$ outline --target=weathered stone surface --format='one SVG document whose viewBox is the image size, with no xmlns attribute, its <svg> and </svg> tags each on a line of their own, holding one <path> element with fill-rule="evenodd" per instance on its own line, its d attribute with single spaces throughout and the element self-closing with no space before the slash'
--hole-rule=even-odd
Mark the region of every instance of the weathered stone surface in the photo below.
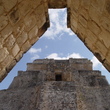
<svg viewBox="0 0 110 110">
<path fill-rule="evenodd" d="M 103 64 L 103 60 L 101 59 L 105 59 L 107 60 L 106 54 L 109 50 L 109 43 L 110 45 L 109 39 L 110 33 L 109 28 L 110 20 L 109 7 L 110 1 L 108 0 L 100 0 L 102 1 L 94 0 L 81 0 L 83 1 L 75 0 L 67 0 L 68 7 L 70 11 L 68 20 L 69 20 L 68 24 L 69 23 L 68 27 L 70 27 L 78 36 L 85 44 L 96 56 Z M 95 43 L 100 40 L 102 42 L 100 43 Z M 94 53 L 98 53 L 98 55 L 96 54 Z M 109 71 L 108 67 L 107 65 L 107 68 Z M 100 44 L 100 49 L 99 47 Z M 99 57 L 101 56 L 102 58 Z M 109 63 L 108 64 L 109 66 Z M 105 66 L 106 68 L 106 65 Z"/>
<path fill-rule="evenodd" d="M 0 56 L 0 62 L 4 60 L 9 53 L 6 48 L 2 48 L 1 50 L 0 48 L 0 53 L 1 51 Z"/>
<path fill-rule="evenodd" d="M 13 35 L 11 35 L 4 41 L 5 42 L 4 45 L 6 47 L 8 47 L 6 48 L 10 50 L 13 46 L 15 42 L 15 39 Z"/>
<path fill-rule="evenodd" d="M 13 29 L 11 25 L 12 24 L 8 24 L 1 32 L 2 37 L 5 39 L 8 37 L 10 37 L 8 36 L 12 33 Z"/>
<path fill-rule="evenodd" d="M 4 12 L 4 7 L 1 5 L 0 6 L 0 14 L 1 16 Z M 0 0 L 0 4 L 2 4 L 1 2 Z"/>
<path fill-rule="evenodd" d="M 47 29 L 49 26 L 48 8 L 66 8 L 67 6 L 67 24 L 69 28 L 78 35 L 78 36 L 90 50 L 103 64 L 110 72 L 110 66 L 109 59 L 110 58 L 106 57 L 106 53 L 109 51 L 110 45 L 110 0 L 56 0 L 9 0 L 11 1 L 5 0 L 1 0 L 0 3 L 0 49 L 7 47 L 8 50 L 10 50 L 9 53 L 12 57 L 13 51 L 13 43 L 18 44 L 20 48 L 19 49 L 22 54 L 26 52 L 39 38 Z M 12 39 L 12 35 L 14 39 L 13 39 L 6 44 L 6 39 Z M 22 33 L 26 33 L 25 39 L 23 36 L 21 37 Z M 15 52 L 17 57 L 19 53 L 20 52 Z M 102 62 L 105 60 L 106 64 Z M 1 77 L 0 81 L 2 81 Z M 95 42 L 100 41 L 97 43 Z M 31 44 L 28 46 L 26 45 Z M 6 67 L 3 68 L 6 69 Z"/>
<path fill-rule="evenodd" d="M 63 60 L 43 59 L 38 59 L 40 60 L 36 60 L 30 65 L 29 63 L 26 71 L 20 71 L 18 72 L 18 76 L 15 77 L 12 83 L 7 90 L 4 90 L 0 91 L 0 109 L 3 110 L 7 109 L 10 110 L 16 110 L 14 109 L 23 110 L 106 110 L 104 109 L 109 110 L 110 106 L 110 87 L 107 81 L 104 76 L 102 76 L 100 71 L 96 71 L 90 70 L 88 69 L 93 67 L 90 65 L 90 61 L 86 59 L 75 59 Z M 88 68 L 87 66 L 85 67 L 87 70 L 82 69 L 82 64 L 85 65 L 89 64 Z M 56 76 L 56 75 L 60 75 L 63 77 L 58 80 Z M 76 64 L 79 66 L 70 66 L 73 65 Z M 44 69 L 44 65 L 48 67 Z M 56 73 L 58 72 L 58 69 L 60 73 Z M 36 71 L 35 67 L 37 67 Z"/>
<path fill-rule="evenodd" d="M 9 68 L 12 68 L 12 66 L 16 65 L 13 62 L 16 58 L 17 62 L 23 55 L 39 38 L 47 29 L 49 27 L 48 9 L 48 3 L 44 0 L 12 0 L 8 1 L 6 0 L 2 0 L 4 1 L 0 1 L 0 53 L 2 52 L 5 47 L 6 47 L 9 52 L 9 56 L 14 56 L 11 58 L 13 58 L 9 65 L 8 66 L 10 66 Z M 0 62 L 3 61 L 5 57 L 9 57 L 8 56 L 7 54 L 3 52 L 1 55 L 1 59 Z M 3 76 L 1 73 L 0 76 L 0 82 L 3 78 Z M 9 67 L 6 66 L 5 64 L 3 69 L 7 69 Z M 7 74 L 3 75 L 6 76 L 6 75 Z M 10 64 L 12 63 L 12 65 Z M 2 65 L 1 63 L 0 65 Z M 8 69 L 9 70 L 11 69 Z"/>
<path fill-rule="evenodd" d="M 29 39 L 31 39 L 37 36 L 38 32 L 38 26 L 35 26 L 29 33 Z"/>
<path fill-rule="evenodd" d="M 17 37 L 17 42 L 20 47 L 23 45 L 28 38 L 28 36 L 26 32 L 24 30 L 18 38 Z"/>
<path fill-rule="evenodd" d="M 107 30 L 103 29 L 103 30 L 99 35 L 99 39 L 103 41 L 104 45 L 108 48 L 110 47 L 110 43 L 108 39 L 110 36 L 109 32 Z"/>
<path fill-rule="evenodd" d="M 15 44 L 12 50 L 12 53 L 14 57 L 17 55 L 20 50 L 20 49 L 18 45 L 19 44 Z"/>
<path fill-rule="evenodd" d="M 65 8 L 67 5 L 67 0 L 58 0 L 56 3 L 56 0 L 49 0 L 48 2 L 49 8 Z"/>
<path fill-rule="evenodd" d="M 2 69 L 5 65 L 7 67 L 11 65 L 11 60 L 12 62 L 13 58 L 11 55 L 8 55 L 3 61 L 1 64 Z"/>
<path fill-rule="evenodd" d="M 14 9 L 10 12 L 9 17 L 10 21 L 12 24 L 13 25 L 19 21 L 20 19 L 20 13 L 18 9 L 16 8 Z"/>
<path fill-rule="evenodd" d="M 8 12 L 17 4 L 17 0 L 13 0 L 7 1 L 9 0 L 3 0 L 2 3 L 3 1 L 3 5 L 6 11 Z"/>
<path fill-rule="evenodd" d="M 2 15 L 0 18 L 0 30 L 2 30 L 8 23 L 8 18 L 6 16 Z"/>
<path fill-rule="evenodd" d="M 21 49 L 23 52 L 28 51 L 31 46 L 29 42 L 30 41 L 28 41 L 24 43 Z"/>
</svg>

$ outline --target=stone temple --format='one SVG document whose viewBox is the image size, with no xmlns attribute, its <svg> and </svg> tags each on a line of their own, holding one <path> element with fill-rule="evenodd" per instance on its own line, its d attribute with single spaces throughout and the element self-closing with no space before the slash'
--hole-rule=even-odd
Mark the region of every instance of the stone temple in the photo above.
<svg viewBox="0 0 110 110">
<path fill-rule="evenodd" d="M 72 58 L 68 60 L 63 60 L 43 59 L 36 60 L 32 63 L 28 63 L 27 66 L 27 70 L 25 71 L 19 71 L 17 77 L 15 77 L 12 83 L 7 90 L 4 90 L 0 91 L 0 110 L 110 110 L 110 86 L 107 81 L 105 77 L 106 76 L 102 76 L 100 71 L 92 70 L 92 63 L 90 60 L 86 59 L 72 59 Z"/>
<path fill-rule="evenodd" d="M 27 51 L 31 48 L 33 44 L 37 42 L 41 36 L 45 33 L 50 26 L 50 23 L 48 9 L 68 8 L 67 9 L 67 27 L 71 29 L 81 40 L 85 45 L 99 60 L 106 68 L 110 73 L 110 0 L 0 0 L 0 82 L 4 79 L 9 72 L 17 63 Z"/>
</svg>

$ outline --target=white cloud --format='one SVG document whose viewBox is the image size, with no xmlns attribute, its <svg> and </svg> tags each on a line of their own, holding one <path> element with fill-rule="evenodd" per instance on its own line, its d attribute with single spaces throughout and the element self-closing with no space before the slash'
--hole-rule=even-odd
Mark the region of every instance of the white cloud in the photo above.
<svg viewBox="0 0 110 110">
<path fill-rule="evenodd" d="M 36 53 L 41 52 L 41 48 L 37 49 L 35 48 L 31 48 L 28 52 L 31 54 L 35 54 Z"/>
<path fill-rule="evenodd" d="M 33 55 L 31 58 L 32 61 L 36 59 L 39 59 L 40 58 L 39 55 L 35 54 L 37 55 Z"/>
<path fill-rule="evenodd" d="M 38 54 L 43 50 L 41 48 L 35 49 L 37 48 L 31 48 L 28 52 L 30 55 L 31 53 L 31 58 L 29 59 L 34 60 L 40 58 Z"/>
<path fill-rule="evenodd" d="M 68 56 L 60 57 L 60 54 L 56 53 L 53 53 L 49 55 L 45 58 L 52 59 L 60 59 L 60 60 L 72 58 L 84 58 L 78 53 L 74 53 L 66 55 Z"/>
<path fill-rule="evenodd" d="M 78 53 L 73 53 L 69 55 L 68 58 L 84 58 Z"/>
<path fill-rule="evenodd" d="M 93 68 L 95 68 L 99 66 L 100 64 L 101 66 L 101 64 L 95 56 L 92 56 L 94 57 L 90 60 L 93 62 Z"/>
<path fill-rule="evenodd" d="M 51 29 L 50 27 L 46 32 L 43 37 L 45 37 L 49 39 L 55 39 L 57 36 L 57 38 L 62 36 L 60 35 L 65 32 L 69 34 L 70 35 L 74 35 L 74 33 L 68 28 L 67 27 L 67 14 L 66 9 L 50 9 L 49 11 L 50 21 L 50 25 Z"/>
<path fill-rule="evenodd" d="M 53 53 L 49 55 L 46 57 L 50 59 L 52 58 L 55 59 L 60 59 L 60 58 L 57 53 Z"/>
</svg>

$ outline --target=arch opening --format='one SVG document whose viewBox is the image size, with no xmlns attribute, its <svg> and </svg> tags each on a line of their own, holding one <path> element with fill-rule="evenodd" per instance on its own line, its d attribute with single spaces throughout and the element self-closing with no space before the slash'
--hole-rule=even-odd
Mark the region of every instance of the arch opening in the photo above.
<svg viewBox="0 0 110 110">
<path fill-rule="evenodd" d="M 60 74 L 55 74 L 55 81 L 62 81 L 62 75 Z"/>
<path fill-rule="evenodd" d="M 11 78 L 17 75 L 17 71 L 21 70 L 25 70 L 26 68 L 26 66 L 25 66 L 27 62 L 29 63 L 35 59 L 50 58 L 61 59 L 65 59 L 73 57 L 74 58 L 80 58 L 84 57 L 89 59 L 96 63 L 94 63 L 94 69 L 97 69 L 102 71 L 103 75 L 106 75 L 107 79 L 110 80 L 107 72 L 104 68 L 104 71 L 103 68 L 95 58 L 89 50 L 88 52 L 88 50 L 75 34 L 71 31 L 67 29 L 66 32 L 62 31 L 58 34 L 57 32 L 56 36 L 55 36 L 51 38 L 45 35 L 49 35 L 52 36 L 52 35 L 45 33 L 37 42 L 25 55 L 20 62 L 19 62 L 17 67 L 11 71 L 9 75 L 10 75 Z M 66 15 L 66 10 L 65 8 L 65 12 L 64 9 L 62 11 L 60 10 L 61 11 L 55 10 L 58 11 L 53 13 L 59 14 L 63 16 L 64 17 L 60 17 L 59 22 L 63 19 L 65 20 Z M 11 82 L 10 80 L 9 82 L 8 76 L 0 85 L 1 87 L 3 84 L 4 83 Z M 52 30 L 48 29 L 50 31 L 55 32 L 56 27 Z M 54 10 L 50 11 L 50 14 L 54 12 L 53 11 Z M 64 27 L 64 23 L 62 26 L 58 26 L 60 27 Z M 49 24 L 52 26 L 50 27 L 55 26 L 55 25 Z M 63 12 L 64 15 L 62 15 L 62 13 Z M 65 25 L 66 27 L 66 23 L 65 21 Z M 50 22 L 51 20 L 51 18 L 50 17 Z M 59 17 L 59 16 L 60 15 L 56 16 Z M 56 21 L 54 20 L 52 20 L 52 21 Z M 55 24 L 57 22 L 53 23 Z M 63 33 L 65 34 L 62 34 Z M 70 43 L 67 43 L 68 42 Z M 82 53 L 79 53 L 80 52 Z M 62 66 L 63 68 L 63 65 Z"/>
</svg>

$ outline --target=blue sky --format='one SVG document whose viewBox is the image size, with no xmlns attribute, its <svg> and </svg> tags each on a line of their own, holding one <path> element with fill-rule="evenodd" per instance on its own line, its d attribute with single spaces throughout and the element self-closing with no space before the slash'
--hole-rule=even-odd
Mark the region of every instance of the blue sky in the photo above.
<svg viewBox="0 0 110 110">
<path fill-rule="evenodd" d="M 10 72 L 8 76 L 0 83 L 0 90 L 5 89 L 7 89 L 15 76 L 17 76 L 18 71 L 23 70 L 21 71 L 25 71 L 27 67 L 26 64 L 32 62 L 36 59 L 50 58 L 59 59 L 77 58 L 87 58 L 93 62 L 93 69 L 96 70 L 100 70 L 102 73 L 102 75 L 105 75 L 110 84 L 110 74 L 101 64 L 96 58 L 86 47 L 74 33 L 68 28 L 67 27 L 66 20 L 67 18 L 66 9 L 51 9 L 50 11 L 49 9 L 50 17 L 50 27 L 45 33 L 37 42 L 23 57 L 17 64 Z"/>
</svg>

